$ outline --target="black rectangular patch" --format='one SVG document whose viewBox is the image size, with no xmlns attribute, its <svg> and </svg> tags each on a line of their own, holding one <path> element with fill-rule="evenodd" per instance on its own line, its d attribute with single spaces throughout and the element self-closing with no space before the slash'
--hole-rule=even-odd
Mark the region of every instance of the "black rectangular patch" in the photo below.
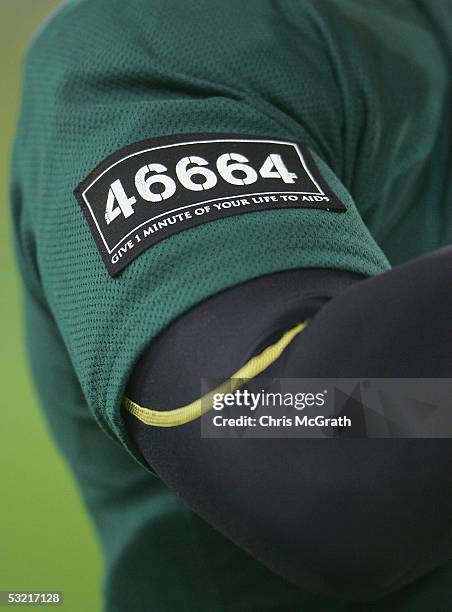
<svg viewBox="0 0 452 612">
<path fill-rule="evenodd" d="M 297 143 L 268 138 L 226 134 L 188 134 L 143 141 L 129 145 L 106 158 L 76 189 L 74 193 L 86 217 L 99 250 L 110 275 L 115 276 L 147 248 L 175 233 L 200 224 L 238 214 L 270 209 L 293 208 L 314 208 L 329 211 L 345 212 L 346 208 L 324 182 L 306 146 Z"/>
</svg>

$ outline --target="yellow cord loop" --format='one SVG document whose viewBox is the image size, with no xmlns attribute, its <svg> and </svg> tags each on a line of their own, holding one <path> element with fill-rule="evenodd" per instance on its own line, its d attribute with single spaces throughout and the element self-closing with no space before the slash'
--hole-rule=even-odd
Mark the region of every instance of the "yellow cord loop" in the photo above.
<svg viewBox="0 0 452 612">
<path fill-rule="evenodd" d="M 147 425 L 162 427 L 172 427 L 185 424 L 198 418 L 203 414 L 212 409 L 213 399 L 214 394 L 233 392 L 243 383 L 243 379 L 251 379 L 257 376 L 278 359 L 286 348 L 292 341 L 307 325 L 306 321 L 301 323 L 284 333 L 278 341 L 264 349 L 261 353 L 253 357 L 227 380 L 216 388 L 189 404 L 172 410 L 162 411 L 143 407 L 124 396 L 123 406 L 143 423 Z"/>
</svg>

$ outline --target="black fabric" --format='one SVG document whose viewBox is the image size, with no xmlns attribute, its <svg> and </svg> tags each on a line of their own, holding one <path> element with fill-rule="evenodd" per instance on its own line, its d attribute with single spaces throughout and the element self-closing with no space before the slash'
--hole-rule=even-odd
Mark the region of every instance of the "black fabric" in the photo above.
<svg viewBox="0 0 452 612">
<path fill-rule="evenodd" d="M 128 428 L 148 462 L 167 485 L 179 493 L 202 517 L 278 574 L 303 587 L 351 601 L 373 600 L 398 589 L 452 557 L 452 440 L 368 439 L 202 439 L 197 422 L 174 428 L 149 427 L 127 414 Z M 333 272 L 301 271 L 259 279 L 215 297 L 178 320 L 143 357 L 126 391 L 130 398 L 144 405 L 162 409 L 179 406 L 197 397 L 200 376 L 228 376 L 273 334 L 306 316 L 312 317 L 309 327 L 293 341 L 284 354 L 264 375 L 291 377 L 449 377 L 452 370 L 451 318 L 452 308 L 452 249 L 446 248 L 369 279 Z M 279 289 L 266 292 L 265 285 Z"/>
<path fill-rule="evenodd" d="M 140 398 L 144 405 L 161 410 L 176 408 L 198 398 L 201 390 L 200 378 L 228 378 L 254 354 L 273 341 L 275 337 L 292 326 L 312 316 L 332 297 L 363 278 L 359 275 L 346 272 L 313 269 L 288 271 L 259 278 L 218 294 L 190 311 L 173 323 L 153 344 L 143 355 L 135 367 L 125 394 L 132 399 Z"/>
</svg>

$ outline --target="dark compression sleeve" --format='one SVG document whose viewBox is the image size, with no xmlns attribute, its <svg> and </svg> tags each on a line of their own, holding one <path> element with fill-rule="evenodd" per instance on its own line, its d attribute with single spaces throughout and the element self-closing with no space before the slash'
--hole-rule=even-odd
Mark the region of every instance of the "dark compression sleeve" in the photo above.
<svg viewBox="0 0 452 612">
<path fill-rule="evenodd" d="M 197 421 L 174 427 L 147 426 L 128 413 L 126 425 L 148 463 L 169 487 L 178 492 L 198 514 L 268 567 L 302 587 L 354 601 L 373 600 L 398 589 L 452 557 L 452 439 L 201 439 Z M 452 307 L 452 249 L 447 248 L 368 279 L 342 272 L 314 270 L 291 271 L 261 278 L 222 293 L 195 308 L 168 328 L 143 356 L 133 372 L 126 395 L 139 404 L 165 410 L 187 404 L 200 395 L 200 377 L 226 377 L 292 325 L 310 317 L 309 326 L 290 343 L 279 360 L 263 372 L 265 376 L 296 377 L 450 377 L 452 370 L 451 319 Z"/>
</svg>

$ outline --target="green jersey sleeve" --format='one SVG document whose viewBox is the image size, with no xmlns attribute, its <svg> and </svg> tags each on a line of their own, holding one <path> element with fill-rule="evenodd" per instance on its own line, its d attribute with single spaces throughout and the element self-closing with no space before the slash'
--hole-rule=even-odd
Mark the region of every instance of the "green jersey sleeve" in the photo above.
<svg viewBox="0 0 452 612">
<path fill-rule="evenodd" d="M 363 120 L 363 107 L 352 87 L 340 54 L 325 34 L 323 19 L 311 4 L 303 3 L 295 20 L 292 3 L 275 12 L 273 2 L 121 2 L 76 0 L 65 3 L 38 35 L 26 60 L 23 101 L 15 149 L 13 202 L 18 251 L 26 284 L 38 286 L 54 319 L 87 402 L 101 426 L 133 452 L 125 433 L 120 408 L 125 385 L 138 356 L 169 323 L 198 303 L 223 290 L 256 277 L 288 269 L 312 267 L 346 270 L 370 276 L 388 270 L 389 262 L 370 233 L 356 206 L 355 189 L 364 202 L 365 178 L 357 135 Z M 171 233 L 144 250 L 116 275 L 109 275 L 87 219 L 73 192 L 97 167 L 99 176 L 106 168 L 99 163 L 136 142 L 194 134 L 230 134 L 303 145 L 318 179 L 345 210 L 338 212 L 325 206 L 277 207 L 224 216 Z M 189 184 L 195 204 L 198 192 L 205 202 L 207 187 L 200 188 L 190 173 L 192 162 L 206 181 L 229 177 L 229 182 L 251 179 L 262 181 L 279 178 L 285 190 L 295 172 L 278 164 L 280 157 L 262 158 L 258 165 L 238 173 L 230 165 L 250 162 L 215 149 L 212 160 L 194 153 L 174 161 L 178 177 L 160 179 L 170 190 Z M 133 171 L 138 194 L 112 179 L 107 185 L 101 214 L 111 228 L 139 210 L 139 194 L 147 194 L 149 206 L 160 192 L 152 192 L 149 181 L 170 171 L 160 159 L 151 170 L 149 159 L 138 179 L 139 164 Z M 376 198 L 369 178 L 369 202 Z M 350 104 L 354 104 L 356 112 L 350 121 Z"/>
</svg>

